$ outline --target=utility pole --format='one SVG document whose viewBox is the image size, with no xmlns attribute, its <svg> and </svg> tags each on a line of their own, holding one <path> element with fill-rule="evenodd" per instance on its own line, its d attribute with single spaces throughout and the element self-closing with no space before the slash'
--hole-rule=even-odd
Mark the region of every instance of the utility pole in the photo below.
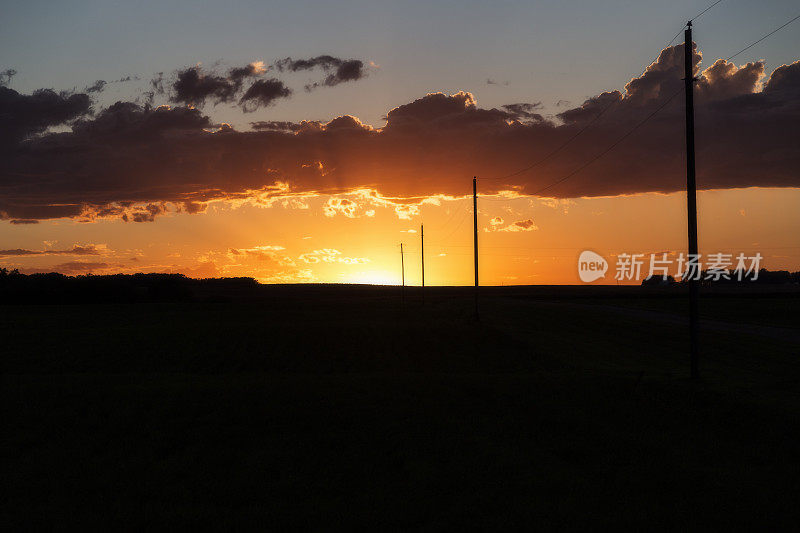
<svg viewBox="0 0 800 533">
<path fill-rule="evenodd" d="M 405 285 L 404 280 L 404 260 L 403 243 L 400 243 L 401 263 L 401 302 L 404 307 L 405 300 L 405 293 L 404 289 Z"/>
<path fill-rule="evenodd" d="M 423 306 L 425 302 L 425 294 L 424 290 L 425 286 L 425 279 L 424 256 L 424 225 L 421 224 L 420 228 L 421 248 L 420 247 L 421 255 L 421 262 L 422 298 Z"/>
<path fill-rule="evenodd" d="M 477 194 L 477 178 L 473 176 L 473 205 L 474 239 L 474 275 L 475 297 L 475 313 L 476 319 L 479 319 L 478 304 L 478 289 L 479 285 L 478 264 L 478 227 Z"/>
<path fill-rule="evenodd" d="M 685 31 L 685 88 L 686 134 L 687 188 L 688 240 L 688 246 L 690 259 L 698 255 L 696 188 L 693 93 L 695 79 L 693 75 L 692 23 L 688 21 Z M 699 283 L 697 278 L 701 275 L 698 259 L 696 264 L 697 272 L 691 272 L 689 281 L 690 297 L 690 338 L 691 376 L 694 380 L 699 377 L 698 320 L 698 311 Z"/>
</svg>

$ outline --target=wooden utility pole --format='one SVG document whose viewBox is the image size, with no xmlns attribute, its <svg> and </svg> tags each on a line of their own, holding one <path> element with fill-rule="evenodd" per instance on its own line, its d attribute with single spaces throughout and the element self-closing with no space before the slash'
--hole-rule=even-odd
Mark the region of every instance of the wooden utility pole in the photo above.
<svg viewBox="0 0 800 533">
<path fill-rule="evenodd" d="M 403 243 L 400 243 L 401 263 L 401 301 L 404 306 L 405 299 L 405 293 L 404 289 L 405 285 L 404 280 L 404 260 Z"/>
<path fill-rule="evenodd" d="M 698 252 L 696 189 L 694 123 L 693 90 L 695 81 L 693 73 L 692 22 L 688 21 L 685 33 L 685 90 L 687 185 L 688 242 L 689 256 L 697 258 Z M 690 297 L 690 336 L 691 378 L 699 378 L 698 319 L 699 280 L 695 279 L 701 275 L 698 259 L 696 264 L 697 272 L 691 272 L 689 281 Z"/>
<path fill-rule="evenodd" d="M 474 275 L 475 297 L 475 313 L 476 319 L 479 319 L 478 304 L 478 289 L 479 285 L 478 264 L 478 221 L 477 198 L 477 178 L 473 176 L 473 203 L 474 249 Z"/>
<path fill-rule="evenodd" d="M 424 255 L 424 225 L 421 224 L 420 229 L 421 246 L 420 250 L 421 254 L 421 274 L 422 296 L 422 301 L 424 305 L 425 299 L 425 294 L 424 290 L 425 284 L 425 278 Z"/>
</svg>

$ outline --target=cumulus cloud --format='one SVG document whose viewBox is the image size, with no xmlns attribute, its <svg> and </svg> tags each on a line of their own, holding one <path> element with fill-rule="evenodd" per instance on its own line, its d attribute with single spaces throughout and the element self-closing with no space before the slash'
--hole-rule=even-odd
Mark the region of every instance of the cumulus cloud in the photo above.
<svg viewBox="0 0 800 533">
<path fill-rule="evenodd" d="M 359 205 L 355 202 L 346 198 L 332 197 L 327 200 L 327 201 L 323 208 L 324 215 L 328 217 L 333 217 L 340 214 L 348 218 L 356 218 Z"/>
<path fill-rule="evenodd" d="M 121 265 L 102 262 L 76 261 L 68 261 L 68 262 L 57 264 L 47 268 L 30 268 L 20 269 L 25 273 L 41 273 L 58 272 L 67 275 L 91 274 L 96 272 L 105 273 L 112 269 L 119 268 Z"/>
<path fill-rule="evenodd" d="M 199 270 L 193 277 L 210 277 L 208 270 L 213 266 L 216 276 L 236 277 L 241 276 L 253 277 L 263 283 L 274 283 L 307 282 L 316 279 L 308 268 L 298 268 L 298 262 L 287 251 L 283 245 L 268 244 L 245 247 L 230 247 L 223 250 L 210 250 L 196 258 L 198 268 L 203 268 L 202 275 Z M 312 261 L 300 261 L 303 267 Z M 175 271 L 185 271 L 176 266 Z"/>
<path fill-rule="evenodd" d="M 261 106 L 270 105 L 275 99 L 289 96 L 291 92 L 279 79 L 260 79 L 268 70 L 262 61 L 256 61 L 242 67 L 231 68 L 224 74 L 207 71 L 199 64 L 175 72 L 175 77 L 171 84 L 170 100 L 175 103 L 196 107 L 202 107 L 208 102 L 215 104 L 234 102 L 242 93 L 239 103 L 246 112 L 254 110 Z M 164 94 L 164 73 L 159 73 L 150 83 L 155 94 Z M 245 82 L 250 79 L 255 80 L 247 89 L 243 89 Z"/>
<path fill-rule="evenodd" d="M 489 220 L 490 227 L 484 228 L 485 232 L 493 231 L 508 232 L 513 232 L 534 231 L 539 229 L 532 219 L 528 219 L 516 221 L 505 226 L 505 221 L 501 216 L 496 216 Z"/>
<path fill-rule="evenodd" d="M 251 112 L 261 107 L 271 106 L 278 99 L 291 97 L 292 91 L 282 80 L 274 77 L 266 79 L 262 78 L 270 69 L 260 60 L 241 67 L 234 67 L 223 73 L 205 70 L 200 64 L 175 71 L 170 87 L 169 98 L 174 103 L 195 107 L 202 107 L 208 102 L 215 104 L 237 102 L 245 112 Z M 312 90 L 320 86 L 334 86 L 344 82 L 357 80 L 367 76 L 367 71 L 363 61 L 355 59 L 342 59 L 327 55 L 307 59 L 294 60 L 289 58 L 277 61 L 273 68 L 281 72 L 289 71 L 294 72 L 319 68 L 329 73 L 322 81 L 306 85 L 306 90 Z M 164 87 L 164 74 L 160 73 L 151 80 L 151 91 L 147 95 L 147 101 L 152 102 L 154 95 L 167 93 Z M 253 80 L 249 87 L 244 87 L 247 80 Z M 91 88 L 86 90 L 102 90 L 102 85 L 97 89 Z"/>
<path fill-rule="evenodd" d="M 254 111 L 260 107 L 266 107 L 272 104 L 277 99 L 290 97 L 292 91 L 281 81 L 272 77 L 272 79 L 258 80 L 251 85 L 240 99 L 240 103 L 245 112 L 250 112 Z"/>
<path fill-rule="evenodd" d="M 515 119 L 524 119 L 543 120 L 542 115 L 533 111 L 543 108 L 541 101 L 535 103 L 521 103 L 502 105 L 503 109 L 512 117 Z"/>
<path fill-rule="evenodd" d="M 52 249 L 39 250 L 21 249 L 16 249 L 0 250 L 0 257 L 8 257 L 13 256 L 20 257 L 50 255 L 72 255 L 76 256 L 97 255 L 103 255 L 108 253 L 108 248 L 103 244 L 99 245 L 95 244 L 84 244 L 86 245 L 75 244 L 72 248 L 60 250 Z"/>
<path fill-rule="evenodd" d="M 534 231 L 539 230 L 532 219 L 527 219 L 525 220 L 516 221 L 508 225 L 503 227 L 497 228 L 497 231 L 506 232 L 517 232 Z"/>
<path fill-rule="evenodd" d="M 316 250 L 299 255 L 299 260 L 309 264 L 326 263 L 336 263 L 352 265 L 357 264 L 365 264 L 371 261 L 367 258 L 359 257 L 347 257 L 342 255 L 342 252 L 336 249 L 327 248 Z"/>
<path fill-rule="evenodd" d="M 102 92 L 107 84 L 107 82 L 103 80 L 98 80 L 93 84 L 85 88 L 84 91 L 86 93 L 97 93 Z"/>
<path fill-rule="evenodd" d="M 284 246 L 274 245 L 262 245 L 249 248 L 229 248 L 228 257 L 236 259 L 245 258 L 251 258 L 260 261 L 271 261 L 280 262 L 280 258 L 279 253 L 285 250 Z"/>
<path fill-rule="evenodd" d="M 312 58 L 295 60 L 289 57 L 276 62 L 275 66 L 278 70 L 294 72 L 319 68 L 329 73 L 323 80 L 306 85 L 306 90 L 311 91 L 322 86 L 332 87 L 348 81 L 355 81 L 366 77 L 368 73 L 364 61 L 356 59 L 344 59 L 327 55 L 322 55 Z"/>
<path fill-rule="evenodd" d="M 172 85 L 173 93 L 171 99 L 175 102 L 187 105 L 202 107 L 210 99 L 215 104 L 232 101 L 237 91 L 240 87 L 235 79 L 204 72 L 202 68 L 198 65 L 177 72 L 177 78 Z"/>
<path fill-rule="evenodd" d="M 0 117 L 2 117 L 2 128 L 0 128 L 0 153 L 15 147 L 16 143 L 43 132 L 51 127 L 68 123 L 91 112 L 91 101 L 88 95 L 84 93 L 76 94 L 65 92 L 58 93 L 51 89 L 40 89 L 29 95 L 21 94 L 14 90 L 7 87 L 0 86 Z"/>
<path fill-rule="evenodd" d="M 295 132 L 300 130 L 302 126 L 301 124 L 287 121 L 257 121 L 253 122 L 250 122 L 250 126 L 255 130 L 260 131 Z"/>
<path fill-rule="evenodd" d="M 228 76 L 235 83 L 241 83 L 245 78 L 258 76 L 268 71 L 263 61 L 255 61 L 243 67 L 232 68 L 229 72 Z"/>
<path fill-rule="evenodd" d="M 483 109 L 469 92 L 429 94 L 388 111 L 384 127 L 374 128 L 346 115 L 327 122 L 254 123 L 254 131 L 217 130 L 199 110 L 183 106 L 154 108 L 121 102 L 90 117 L 89 96 L 60 94 L 47 90 L 25 95 L 0 87 L 0 112 L 7 116 L 0 146 L 0 219 L 26 221 L 64 217 L 88 220 L 110 217 L 146 221 L 176 209 L 197 213 L 209 201 L 255 198 L 269 206 L 269 198 L 325 194 L 341 199 L 326 206 L 331 214 L 358 215 L 344 199 L 370 205 L 395 205 L 399 216 L 413 217 L 424 199 L 441 195 L 460 197 L 471 193 L 471 175 L 490 178 L 510 174 L 544 157 L 594 119 L 592 125 L 564 149 L 531 172 L 479 182 L 482 194 L 514 191 L 515 196 L 534 194 L 583 165 L 682 89 L 683 45 L 668 48 L 622 91 L 603 92 L 548 119 L 537 117 L 537 104 L 509 104 L 500 108 Z M 800 187 L 800 151 L 791 133 L 800 127 L 800 62 L 779 66 L 768 77 L 762 61 L 737 66 L 721 60 L 701 71 L 699 51 L 695 51 L 698 185 L 701 189 L 759 186 Z M 676 98 L 618 147 L 565 182 L 546 189 L 546 196 L 554 199 L 684 190 L 682 98 Z M 333 68 L 331 59 L 314 60 L 309 63 L 286 63 L 282 69 Z M 214 82 L 198 93 L 211 101 L 227 93 Z M 71 132 L 45 133 L 53 125 L 71 126 Z M 373 191 L 361 198 L 354 191 Z"/>
</svg>

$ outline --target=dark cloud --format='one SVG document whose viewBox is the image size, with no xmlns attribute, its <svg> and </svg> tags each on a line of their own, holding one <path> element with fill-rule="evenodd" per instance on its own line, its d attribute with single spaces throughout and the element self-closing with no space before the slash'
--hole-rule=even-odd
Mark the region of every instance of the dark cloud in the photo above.
<svg viewBox="0 0 800 533">
<path fill-rule="evenodd" d="M 290 57 L 280 60 L 275 63 L 275 67 L 280 71 L 289 71 L 293 72 L 318 68 L 329 70 L 337 68 L 343 63 L 342 59 L 328 55 L 321 55 L 316 57 L 308 59 L 302 59 L 294 60 Z"/>
<path fill-rule="evenodd" d="M 619 91 L 614 91 L 602 93 L 585 101 L 581 106 L 566 110 L 556 116 L 561 119 L 566 123 L 579 124 L 592 120 L 602 113 L 603 113 L 615 103 L 623 101 L 623 94 Z"/>
<path fill-rule="evenodd" d="M 435 194 L 465 195 L 471 192 L 470 176 L 491 178 L 512 173 L 544 157 L 570 138 L 573 142 L 530 172 L 480 183 L 484 194 L 512 188 L 519 194 L 533 194 L 581 167 L 682 89 L 682 45 L 667 49 L 639 76 L 630 81 L 623 92 L 607 91 L 548 120 L 535 117 L 536 104 L 509 104 L 499 109 L 480 108 L 471 93 L 431 94 L 388 111 L 384 128 L 374 129 L 347 115 L 327 122 L 253 123 L 255 131 L 242 132 L 216 127 L 197 110 L 184 107 L 152 109 L 122 102 L 92 117 L 76 121 L 71 132 L 15 136 L 0 165 L 0 218 L 19 220 L 71 217 L 86 221 L 107 216 L 146 222 L 172 209 L 195 213 L 210 200 L 307 193 L 339 193 L 367 187 L 399 201 Z M 800 62 L 780 66 L 765 80 L 763 61 L 737 67 L 718 61 L 701 73 L 696 52 L 697 97 L 696 102 L 698 185 L 701 189 L 759 186 L 800 187 L 800 151 L 792 132 L 800 127 Z M 545 196 L 568 197 L 680 191 L 685 188 L 683 102 L 677 96 L 622 144 L 568 180 L 545 190 Z M 591 120 L 591 126 L 575 139 L 575 134 Z"/>
<path fill-rule="evenodd" d="M 209 99 L 215 104 L 233 101 L 238 88 L 237 83 L 229 78 L 204 72 L 200 66 L 194 66 L 177 72 L 177 78 L 172 86 L 173 92 L 171 99 L 175 102 L 187 105 L 202 107 Z"/>
<path fill-rule="evenodd" d="M 13 256 L 43 255 L 43 251 L 38 251 L 22 249 L 9 249 L 7 250 L 0 250 L 0 256 L 4 257 Z"/>
<path fill-rule="evenodd" d="M 167 83 L 163 73 L 158 73 L 150 82 L 150 90 L 144 94 L 144 101 L 152 104 L 155 96 L 169 93 L 169 100 L 174 103 L 187 106 L 202 107 L 207 103 L 217 104 L 238 102 L 244 112 L 251 112 L 261 107 L 271 106 L 278 99 L 290 97 L 293 91 L 277 78 L 263 79 L 264 74 L 272 68 L 282 72 L 294 72 L 319 68 L 329 73 L 322 81 L 306 85 L 306 90 L 310 91 L 320 86 L 331 86 L 364 78 L 367 74 L 363 61 L 355 59 L 342 59 L 327 55 L 307 59 L 295 60 L 288 58 L 277 61 L 273 67 L 267 68 L 260 60 L 241 67 L 230 68 L 225 74 L 205 70 L 199 65 L 175 71 Z M 253 80 L 249 86 L 245 85 L 248 80 Z"/>
<path fill-rule="evenodd" d="M 34 219 L 13 219 L 9 222 L 14 225 L 23 225 L 38 224 L 39 222 L 38 220 Z"/>
<path fill-rule="evenodd" d="M 129 102 L 117 102 L 91 119 L 83 119 L 76 121 L 73 125 L 73 132 L 77 137 L 96 138 L 103 138 L 112 144 L 142 141 L 148 141 L 159 138 L 170 130 L 194 130 L 211 126 L 208 118 L 202 115 L 199 110 L 185 107 L 179 107 L 171 108 L 164 106 L 153 109 L 148 109 Z"/>
<path fill-rule="evenodd" d="M 231 68 L 224 76 L 205 71 L 199 66 L 190 67 L 176 72 L 176 78 L 172 84 L 171 101 L 185 105 L 201 107 L 208 101 L 214 104 L 229 103 L 237 101 L 245 112 L 251 112 L 261 107 L 269 106 L 277 99 L 290 97 L 292 91 L 277 79 L 257 79 L 243 92 L 244 80 L 261 77 L 267 71 L 262 62 L 254 62 L 242 67 Z M 153 79 L 152 84 L 156 93 L 163 89 L 163 77 Z"/>
<path fill-rule="evenodd" d="M 503 109 L 513 118 L 518 120 L 522 119 L 535 120 L 543 120 L 543 115 L 534 112 L 534 111 L 543 107 L 540 101 L 535 103 L 521 103 L 502 105 Z"/>
<path fill-rule="evenodd" d="M 249 123 L 254 130 L 261 131 L 272 131 L 295 132 L 301 129 L 301 124 L 287 121 L 258 121 Z"/>
<path fill-rule="evenodd" d="M 188 201 L 183 203 L 182 207 L 187 213 L 192 214 L 204 212 L 207 205 L 197 202 Z"/>
<path fill-rule="evenodd" d="M 498 82 L 493 79 L 489 78 L 486 79 L 486 84 L 489 85 L 500 85 L 507 86 L 509 85 L 509 81 Z"/>
<path fill-rule="evenodd" d="M 125 212 L 120 216 L 126 222 L 130 220 L 134 222 L 150 222 L 154 221 L 156 216 L 167 212 L 166 206 L 162 203 L 151 203 L 141 208 L 137 208 L 130 212 Z"/>
<path fill-rule="evenodd" d="M 262 62 L 254 62 L 242 67 L 233 68 L 229 71 L 228 76 L 233 82 L 241 84 L 244 79 L 259 76 L 267 71 Z"/>
<path fill-rule="evenodd" d="M 169 190 L 169 182 L 192 179 L 183 173 L 192 166 L 192 143 L 205 135 L 204 129 L 211 126 L 210 120 L 197 110 L 183 107 L 172 108 L 162 107 L 151 109 L 127 102 L 118 102 L 91 119 L 82 119 L 73 124 L 71 133 L 59 133 L 32 138 L 10 147 L 0 171 L 0 218 L 29 220 L 79 216 L 88 204 L 93 206 L 91 216 L 117 216 L 126 220 L 141 221 L 153 220 L 154 216 L 165 211 L 158 202 L 160 196 L 152 193 L 161 179 Z M 42 187 L 47 188 L 61 200 L 50 198 L 43 200 L 38 189 Z M 168 177 L 161 172 L 179 173 Z M 147 199 L 146 205 L 133 205 Z"/>
<path fill-rule="evenodd" d="M 0 128 L 0 153 L 8 149 L 14 144 L 29 137 L 43 132 L 49 128 L 67 123 L 91 112 L 91 100 L 87 94 L 73 94 L 64 92 L 58 93 L 51 89 L 40 89 L 29 95 L 21 94 L 14 90 L 6 87 L 0 87 L 0 117 L 2 117 L 2 128 Z"/>
<path fill-rule="evenodd" d="M 78 256 L 93 255 L 101 255 L 102 251 L 95 244 L 79 245 L 75 244 L 72 248 L 63 250 L 53 250 L 49 249 L 43 250 L 16 249 L 0 250 L 0 257 L 17 256 L 30 256 L 53 255 L 74 255 Z"/>
<path fill-rule="evenodd" d="M 97 93 L 102 92 L 107 84 L 107 82 L 103 80 L 98 80 L 93 84 L 85 88 L 84 91 L 86 93 Z"/>
<path fill-rule="evenodd" d="M 161 95 L 165 93 L 164 84 L 164 72 L 159 72 L 150 80 L 151 94 L 157 94 Z"/>
<path fill-rule="evenodd" d="M 335 71 L 330 74 L 322 81 L 306 85 L 305 90 L 310 91 L 321 86 L 332 87 L 348 81 L 355 81 L 366 77 L 367 73 L 362 60 L 353 59 L 344 61 L 337 67 Z"/>
<path fill-rule="evenodd" d="M 292 92 L 282 81 L 273 78 L 267 79 L 257 80 L 249 87 L 240 100 L 240 104 L 245 112 L 250 112 L 254 111 L 260 107 L 266 107 L 274 103 L 275 100 L 282 98 L 288 98 Z"/>
<path fill-rule="evenodd" d="M 324 127 L 326 132 L 344 131 L 348 130 L 357 132 L 370 131 L 373 129 L 369 126 L 364 124 L 357 118 L 350 115 L 345 115 L 336 118 L 327 123 Z"/>
<path fill-rule="evenodd" d="M 308 92 L 322 86 L 332 87 L 345 82 L 358 80 L 368 76 L 364 61 L 356 59 L 343 59 L 327 55 L 322 55 L 312 58 L 295 60 L 288 58 L 277 61 L 274 66 L 280 71 L 289 71 L 294 72 L 319 68 L 330 73 L 322 81 L 309 84 L 304 87 Z"/>
<path fill-rule="evenodd" d="M 81 274 L 90 273 L 99 270 L 103 270 L 120 265 L 112 265 L 102 262 L 90 262 L 72 261 L 55 265 L 44 270 L 48 272 L 59 272 L 65 274 Z"/>
</svg>

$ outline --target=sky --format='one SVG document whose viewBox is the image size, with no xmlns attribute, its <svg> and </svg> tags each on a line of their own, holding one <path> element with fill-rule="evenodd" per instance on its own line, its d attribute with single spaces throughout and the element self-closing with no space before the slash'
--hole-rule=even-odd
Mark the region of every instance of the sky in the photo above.
<svg viewBox="0 0 800 533">
<path fill-rule="evenodd" d="M 419 283 L 420 224 L 425 226 L 426 283 L 444 285 L 472 283 L 471 177 L 478 175 L 481 279 L 484 284 L 579 283 L 575 262 L 583 249 L 605 255 L 667 253 L 672 259 L 686 249 L 682 34 L 668 47 L 684 23 L 713 2 L 284 2 L 73 2 L 66 6 L 32 2 L 0 2 L 0 125 L 0 265 L 28 272 L 56 271 L 71 274 L 126 272 L 180 272 L 193 277 L 252 276 L 266 283 L 303 282 L 400 283 L 400 241 L 405 245 L 408 283 Z M 792 0 L 757 3 L 725 0 L 694 21 L 700 252 L 761 254 L 768 269 L 799 270 L 800 145 L 792 133 L 800 124 L 800 22 L 794 23 L 728 62 L 722 61 L 800 13 Z M 597 283 L 618 282 L 610 275 Z"/>
</svg>

